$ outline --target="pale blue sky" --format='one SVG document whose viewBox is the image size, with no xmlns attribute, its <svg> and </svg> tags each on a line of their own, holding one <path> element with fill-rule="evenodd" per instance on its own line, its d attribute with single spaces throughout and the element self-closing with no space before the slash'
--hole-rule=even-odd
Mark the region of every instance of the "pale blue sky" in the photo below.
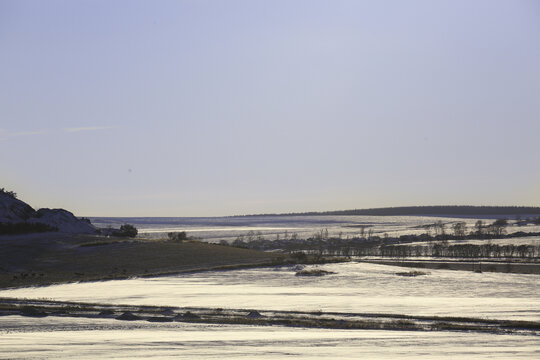
<svg viewBox="0 0 540 360">
<path fill-rule="evenodd" d="M 84 216 L 201 216 L 359 208 L 410 205 L 461 204 L 484 205 L 540 205 L 540 2 L 515 0 L 383 1 L 296 0 L 193 1 L 0 1 L 0 186 L 13 190 L 34 207 L 62 207 Z"/>
</svg>

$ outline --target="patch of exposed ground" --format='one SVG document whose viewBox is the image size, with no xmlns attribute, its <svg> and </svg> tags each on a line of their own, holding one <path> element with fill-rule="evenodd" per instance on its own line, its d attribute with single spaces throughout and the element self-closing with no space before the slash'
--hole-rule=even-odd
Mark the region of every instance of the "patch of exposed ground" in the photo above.
<svg viewBox="0 0 540 360">
<path fill-rule="evenodd" d="M 297 271 L 295 275 L 298 276 L 323 276 L 327 275 L 336 274 L 333 272 L 320 269 L 313 269 L 311 270 L 305 270 Z"/>
<path fill-rule="evenodd" d="M 409 277 L 413 277 L 427 275 L 431 274 L 429 272 L 417 271 L 410 271 L 406 272 L 400 272 L 394 273 L 399 276 Z"/>
<path fill-rule="evenodd" d="M 27 236 L 0 237 L 0 288 L 9 288 L 46 285 L 61 283 L 121 279 L 133 277 L 144 277 L 212 270 L 228 270 L 242 268 L 302 263 L 307 264 L 349 261 L 341 257 L 322 258 L 310 256 L 297 257 L 278 252 L 266 252 L 195 241 L 178 242 L 140 239 L 112 238 L 92 235 L 75 235 L 55 233 L 35 234 Z"/>
<path fill-rule="evenodd" d="M 198 242 L 187 242 L 179 243 L 164 241 L 131 240 L 83 235 L 48 234 L 41 236 L 4 238 L 0 239 L 2 250 L 0 254 L 0 288 L 42 285 L 69 282 L 127 278 L 137 276 L 151 276 L 184 272 L 268 265 L 282 262 L 285 256 L 278 253 L 271 253 Z"/>
</svg>

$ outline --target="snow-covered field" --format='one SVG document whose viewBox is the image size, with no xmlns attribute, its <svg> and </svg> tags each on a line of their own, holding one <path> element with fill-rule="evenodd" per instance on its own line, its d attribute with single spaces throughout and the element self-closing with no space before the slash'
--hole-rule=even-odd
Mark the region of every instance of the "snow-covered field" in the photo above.
<svg viewBox="0 0 540 360">
<path fill-rule="evenodd" d="M 497 273 L 479 273 L 445 270 L 430 270 L 430 275 L 414 277 L 395 276 L 395 272 L 405 271 L 401 267 L 363 263 L 343 263 L 315 266 L 337 274 L 320 277 L 295 277 L 296 267 L 266 268 L 208 272 L 151 278 L 68 284 L 33 288 L 24 288 L 0 291 L 0 297 L 9 297 L 91 302 L 114 304 L 153 305 L 166 305 L 182 307 L 212 307 L 246 309 L 350 312 L 365 313 L 386 313 L 416 315 L 463 316 L 499 319 L 530 320 L 540 321 L 540 283 L 537 275 Z"/>
<path fill-rule="evenodd" d="M 165 359 L 323 359 L 537 359 L 540 348 L 537 335 L 509 335 L 479 334 L 463 332 L 438 332 L 359 330 L 355 331 L 343 330 L 309 329 L 285 327 L 271 327 L 177 323 L 124 322 L 107 319 L 46 318 L 42 319 L 29 319 L 16 316 L 0 317 L 1 326 L 0 331 L 0 359 L 136 359 L 140 358 Z"/>
<path fill-rule="evenodd" d="M 431 270 L 430 274 L 411 278 L 395 275 L 404 268 L 363 263 L 326 264 L 319 268 L 337 273 L 323 277 L 297 277 L 293 267 L 268 268 L 199 273 L 163 277 L 61 285 L 0 291 L 0 297 L 37 298 L 122 304 L 168 305 L 172 306 L 291 310 L 354 313 L 380 313 L 475 317 L 497 319 L 540 320 L 540 284 L 536 275 L 496 273 L 477 273 L 443 270 Z M 540 347 L 537 335 L 500 335 L 480 333 L 302 329 L 294 328 L 219 325 L 173 324 L 126 323 L 115 320 L 48 317 L 43 319 L 31 319 L 18 316 L 0 316 L 0 338 L 1 358 L 70 358 L 76 354 L 81 358 L 131 358 L 135 357 L 218 358 L 258 357 L 275 359 L 292 356 L 308 359 L 335 357 L 356 358 L 452 358 L 465 356 L 469 358 L 537 358 Z"/>
</svg>

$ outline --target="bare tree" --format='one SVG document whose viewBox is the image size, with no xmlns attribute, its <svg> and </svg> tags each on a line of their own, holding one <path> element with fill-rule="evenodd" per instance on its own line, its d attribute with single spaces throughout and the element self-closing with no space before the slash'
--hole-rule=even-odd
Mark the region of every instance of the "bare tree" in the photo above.
<svg viewBox="0 0 540 360">
<path fill-rule="evenodd" d="M 456 237 L 464 237 L 466 233 L 466 223 L 464 222 L 457 222 L 452 225 L 452 229 Z"/>
<path fill-rule="evenodd" d="M 500 236 L 504 234 L 505 230 L 505 228 L 508 224 L 507 220 L 505 219 L 499 219 L 495 221 L 490 225 L 490 229 L 493 235 L 496 236 Z"/>
<path fill-rule="evenodd" d="M 440 220 L 438 220 L 433 226 L 435 231 L 435 235 L 445 235 L 445 224 Z"/>
<path fill-rule="evenodd" d="M 475 224 L 475 230 L 476 228 L 475 234 L 479 236 L 482 236 L 484 233 L 484 224 L 482 220 L 478 220 Z"/>
</svg>

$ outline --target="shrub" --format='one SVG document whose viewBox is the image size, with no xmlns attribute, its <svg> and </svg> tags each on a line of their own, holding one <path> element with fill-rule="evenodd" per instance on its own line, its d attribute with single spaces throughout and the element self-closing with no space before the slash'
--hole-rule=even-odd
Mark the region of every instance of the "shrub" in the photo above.
<svg viewBox="0 0 540 360">
<path fill-rule="evenodd" d="M 0 193 L 6 194 L 7 195 L 15 199 L 17 198 L 17 194 L 15 192 L 6 190 L 4 188 L 0 188 Z"/>
<path fill-rule="evenodd" d="M 302 252 L 303 251 L 299 251 L 291 254 L 291 257 L 297 260 L 302 262 L 307 260 L 307 256 L 306 253 Z"/>
<path fill-rule="evenodd" d="M 185 231 L 181 231 L 183 232 L 174 232 L 168 233 L 168 237 L 170 241 L 177 242 L 182 242 L 185 240 L 187 240 L 187 235 Z"/>
<path fill-rule="evenodd" d="M 125 237 L 136 237 L 138 233 L 138 231 L 133 225 L 127 224 L 125 224 L 121 226 L 119 231 L 112 232 L 114 236 Z"/>
</svg>

